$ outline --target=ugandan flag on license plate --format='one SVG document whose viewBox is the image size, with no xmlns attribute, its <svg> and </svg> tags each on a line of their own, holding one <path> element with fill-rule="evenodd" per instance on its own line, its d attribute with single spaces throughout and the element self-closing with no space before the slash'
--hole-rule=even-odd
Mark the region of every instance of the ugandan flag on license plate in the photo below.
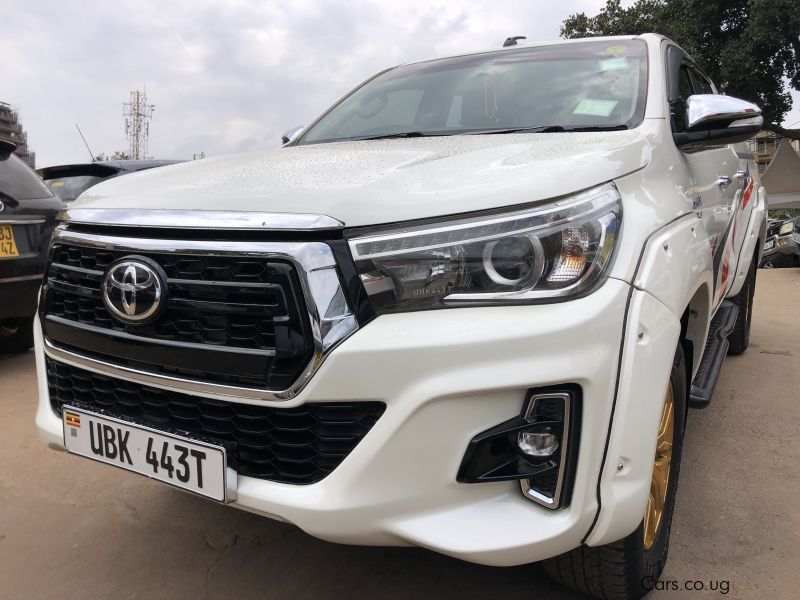
<svg viewBox="0 0 800 600">
<path fill-rule="evenodd" d="M 67 425 L 78 428 L 80 427 L 80 415 L 67 411 L 65 414 L 65 418 Z"/>
</svg>

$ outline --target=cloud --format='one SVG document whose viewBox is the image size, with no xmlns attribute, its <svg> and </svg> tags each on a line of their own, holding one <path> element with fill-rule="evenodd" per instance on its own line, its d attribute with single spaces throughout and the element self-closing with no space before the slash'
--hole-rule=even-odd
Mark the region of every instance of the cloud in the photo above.
<svg viewBox="0 0 800 600">
<path fill-rule="evenodd" d="M 4 35 L 0 40 L 1 99 L 19 108 L 33 150 L 37 152 L 37 166 L 88 160 L 88 155 L 73 125 L 78 122 L 95 153 L 126 149 L 122 109 L 130 90 L 147 86 L 148 100 L 157 106 L 151 126 L 149 153 L 160 158 L 189 158 L 200 150 L 211 156 L 277 146 L 283 130 L 308 122 L 355 85 L 376 72 L 399 63 L 497 46 L 509 35 L 527 35 L 531 40 L 556 39 L 561 21 L 574 11 L 596 11 L 604 0 L 569 0 L 559 3 L 529 0 L 404 1 L 400 2 L 307 0 L 289 2 L 184 0 L 161 1 L 70 2 L 33 0 L 4 6 Z"/>
</svg>

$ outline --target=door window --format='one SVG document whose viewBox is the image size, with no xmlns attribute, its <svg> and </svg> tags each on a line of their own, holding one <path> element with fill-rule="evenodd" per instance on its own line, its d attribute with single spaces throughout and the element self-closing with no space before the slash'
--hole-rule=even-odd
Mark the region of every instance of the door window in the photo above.
<svg viewBox="0 0 800 600">
<path fill-rule="evenodd" d="M 691 68 L 690 73 L 695 94 L 715 94 L 711 82 L 695 68 Z"/>
<path fill-rule="evenodd" d="M 672 127 L 674 132 L 681 132 L 686 130 L 686 101 L 693 93 L 693 86 L 688 66 L 684 65 L 680 67 L 678 75 L 678 96 L 677 100 L 671 103 L 671 107 Z"/>
</svg>

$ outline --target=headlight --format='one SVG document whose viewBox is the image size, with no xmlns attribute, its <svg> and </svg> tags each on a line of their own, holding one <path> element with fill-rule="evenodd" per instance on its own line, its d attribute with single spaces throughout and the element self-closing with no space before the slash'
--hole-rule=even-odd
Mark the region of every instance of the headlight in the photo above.
<svg viewBox="0 0 800 600">
<path fill-rule="evenodd" d="M 788 221 L 784 223 L 783 223 L 780 228 L 779 235 L 782 235 L 792 233 L 792 232 L 794 228 L 794 222 L 792 221 Z"/>
<path fill-rule="evenodd" d="M 613 184 L 607 184 L 562 200 L 522 210 L 369 233 L 352 232 L 348 234 L 348 242 L 366 290 L 377 312 L 447 307 L 468 304 L 503 304 L 545 302 L 586 294 L 597 285 L 611 258 L 619 227 L 621 214 L 620 196 Z"/>
</svg>

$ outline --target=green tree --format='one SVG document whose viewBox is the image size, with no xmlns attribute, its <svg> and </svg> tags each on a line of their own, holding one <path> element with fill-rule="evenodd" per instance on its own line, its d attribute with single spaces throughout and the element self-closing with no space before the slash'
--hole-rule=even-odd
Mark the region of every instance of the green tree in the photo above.
<svg viewBox="0 0 800 600">
<path fill-rule="evenodd" d="M 622 7 L 620 0 L 607 0 L 606 6 L 596 15 L 591 17 L 582 12 L 570 16 L 562 23 L 561 36 L 569 38 L 609 35 L 627 35 L 654 32 L 665 35 L 679 44 L 695 59 L 724 93 L 755 102 L 763 109 L 766 128 L 791 138 L 800 139 L 800 129 L 783 129 L 780 124 L 791 107 L 790 89 L 800 90 L 800 0 L 722 0 L 713 2 L 702 0 L 637 0 L 628 8 Z"/>
</svg>

